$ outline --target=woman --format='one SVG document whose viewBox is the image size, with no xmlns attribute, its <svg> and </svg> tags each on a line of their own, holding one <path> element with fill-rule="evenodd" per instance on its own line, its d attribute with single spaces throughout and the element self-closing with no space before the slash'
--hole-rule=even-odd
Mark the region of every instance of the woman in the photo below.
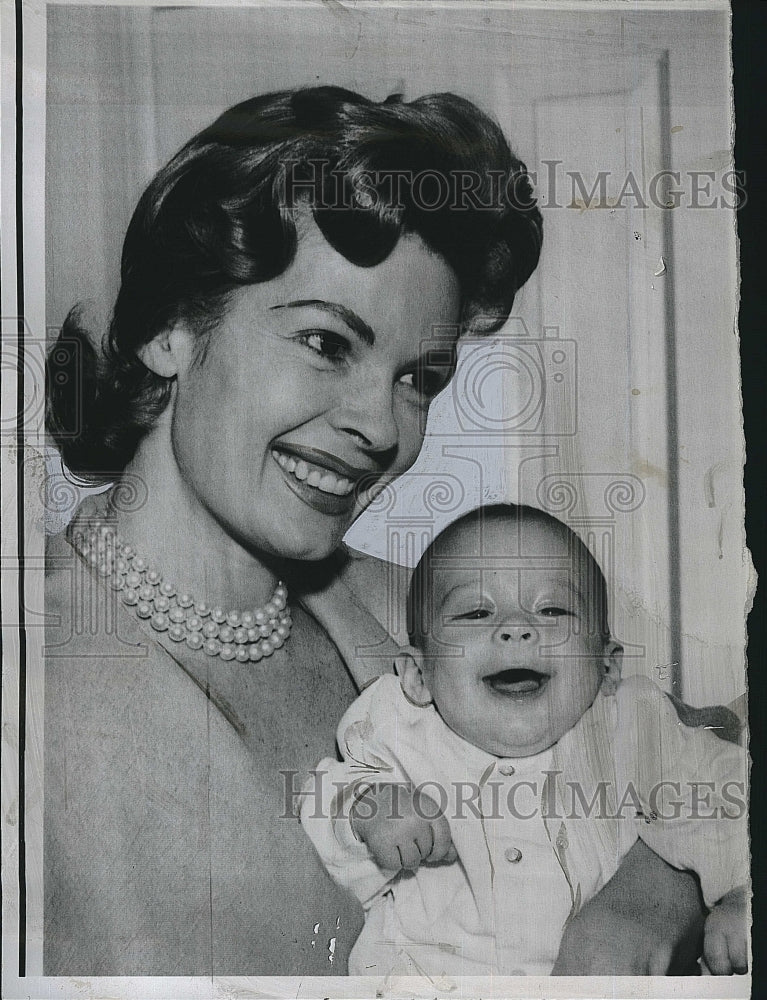
<svg viewBox="0 0 767 1000">
<path fill-rule="evenodd" d="M 183 148 L 149 185 L 131 221 L 123 250 L 121 286 L 104 349 L 95 354 L 73 311 L 58 341 L 81 377 L 50 378 L 49 426 L 70 469 L 88 481 L 118 481 L 108 498 L 83 506 L 68 532 L 51 543 L 48 610 L 58 623 L 48 638 L 45 723 L 45 971 L 49 974 L 341 974 L 362 920 L 356 905 L 329 881 L 295 819 L 295 794 L 306 771 L 333 748 L 335 725 L 365 676 L 353 657 L 354 644 L 386 641 L 370 612 L 387 592 L 384 564 L 346 554 L 341 537 L 382 484 L 407 470 L 418 456 L 428 404 L 449 379 L 458 331 L 497 330 L 538 260 L 542 228 L 524 167 L 511 153 L 498 127 L 467 102 L 450 94 L 378 104 L 334 87 L 261 96 L 231 109 Z M 680 928 L 700 917 L 693 884 L 644 855 L 631 854 L 614 899 L 649 911 L 645 935 L 620 934 L 616 969 L 640 959 L 664 972 L 674 939 L 648 947 L 646 934 L 665 937 L 664 904 Z M 590 928 L 606 926 L 584 915 L 576 947 L 566 941 L 558 972 L 577 971 L 577 952 L 588 951 Z M 658 900 L 636 898 L 649 870 L 678 881 Z M 620 905 L 611 906 L 610 927 L 620 927 Z M 436 328 L 442 350 L 428 351 Z"/>
</svg>

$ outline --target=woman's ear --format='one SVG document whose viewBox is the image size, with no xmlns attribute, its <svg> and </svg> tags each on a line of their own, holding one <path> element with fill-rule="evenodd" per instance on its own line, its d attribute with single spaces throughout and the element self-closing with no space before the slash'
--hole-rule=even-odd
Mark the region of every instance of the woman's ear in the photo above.
<svg viewBox="0 0 767 1000">
<path fill-rule="evenodd" d="M 605 643 L 602 660 L 602 664 L 604 671 L 601 687 L 602 692 L 606 695 L 614 695 L 619 685 L 621 677 L 623 649 L 622 645 L 610 637 Z"/>
<path fill-rule="evenodd" d="M 137 352 L 138 356 L 147 368 L 159 376 L 166 378 L 174 378 L 188 364 L 191 353 L 192 334 L 182 323 L 176 325 L 160 332 L 151 340 L 142 346 Z"/>
<path fill-rule="evenodd" d="M 395 670 L 400 680 L 401 688 L 407 699 L 417 707 L 425 707 L 432 702 L 432 697 L 425 681 L 423 667 L 423 656 L 420 650 L 411 646 L 404 648 L 397 656 L 395 662 Z"/>
</svg>

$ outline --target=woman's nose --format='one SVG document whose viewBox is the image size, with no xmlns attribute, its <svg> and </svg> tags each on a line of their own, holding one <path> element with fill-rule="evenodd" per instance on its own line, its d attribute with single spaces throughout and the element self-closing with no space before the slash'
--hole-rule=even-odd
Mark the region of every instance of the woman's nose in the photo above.
<svg viewBox="0 0 767 1000">
<path fill-rule="evenodd" d="M 511 642 L 532 643 L 537 641 L 539 637 L 537 629 L 529 624 L 522 623 L 518 624 L 503 624 L 498 627 L 495 634 L 495 638 L 501 642 Z"/>
<path fill-rule="evenodd" d="M 379 453 L 393 452 L 399 441 L 399 430 L 394 413 L 394 400 L 393 387 L 382 382 L 373 383 L 370 379 L 354 387 L 334 413 L 331 419 L 336 428 L 354 437 L 364 450 Z"/>
</svg>

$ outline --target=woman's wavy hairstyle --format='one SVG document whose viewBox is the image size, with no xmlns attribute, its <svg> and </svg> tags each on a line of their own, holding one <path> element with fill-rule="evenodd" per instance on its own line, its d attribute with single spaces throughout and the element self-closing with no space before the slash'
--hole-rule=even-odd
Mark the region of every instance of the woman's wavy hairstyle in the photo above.
<svg viewBox="0 0 767 1000">
<path fill-rule="evenodd" d="M 402 233 L 416 233 L 448 262 L 458 277 L 462 300 L 461 329 L 481 332 L 497 330 L 508 317 L 516 293 L 537 266 L 543 229 L 525 165 L 512 153 L 499 127 L 471 102 L 449 93 L 426 96 L 407 104 L 396 94 L 379 104 L 339 87 L 320 87 L 261 95 L 233 107 L 190 141 L 152 180 L 135 209 L 123 246 L 120 287 L 110 326 L 97 353 L 75 308 L 67 315 L 55 351 L 55 373 L 49 362 L 47 425 L 69 469 L 87 482 L 113 479 L 133 457 L 138 443 L 167 405 L 172 382 L 151 372 L 136 355 L 139 348 L 174 323 L 185 320 L 201 337 L 212 332 L 223 316 L 230 293 L 239 287 L 272 279 L 287 269 L 297 251 L 296 209 L 307 205 L 328 243 L 357 266 L 374 266 L 388 257 Z"/>
</svg>

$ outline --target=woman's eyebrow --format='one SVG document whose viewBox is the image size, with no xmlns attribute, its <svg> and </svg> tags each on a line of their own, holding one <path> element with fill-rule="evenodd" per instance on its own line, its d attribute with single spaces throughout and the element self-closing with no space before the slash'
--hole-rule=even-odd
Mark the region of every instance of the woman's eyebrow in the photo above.
<svg viewBox="0 0 767 1000">
<path fill-rule="evenodd" d="M 342 304 L 323 300 L 309 299 L 311 300 L 298 300 L 269 307 L 272 309 L 312 307 L 329 313 L 344 322 L 366 345 L 371 346 L 375 343 L 375 334 L 371 327 L 353 311 Z"/>
</svg>

